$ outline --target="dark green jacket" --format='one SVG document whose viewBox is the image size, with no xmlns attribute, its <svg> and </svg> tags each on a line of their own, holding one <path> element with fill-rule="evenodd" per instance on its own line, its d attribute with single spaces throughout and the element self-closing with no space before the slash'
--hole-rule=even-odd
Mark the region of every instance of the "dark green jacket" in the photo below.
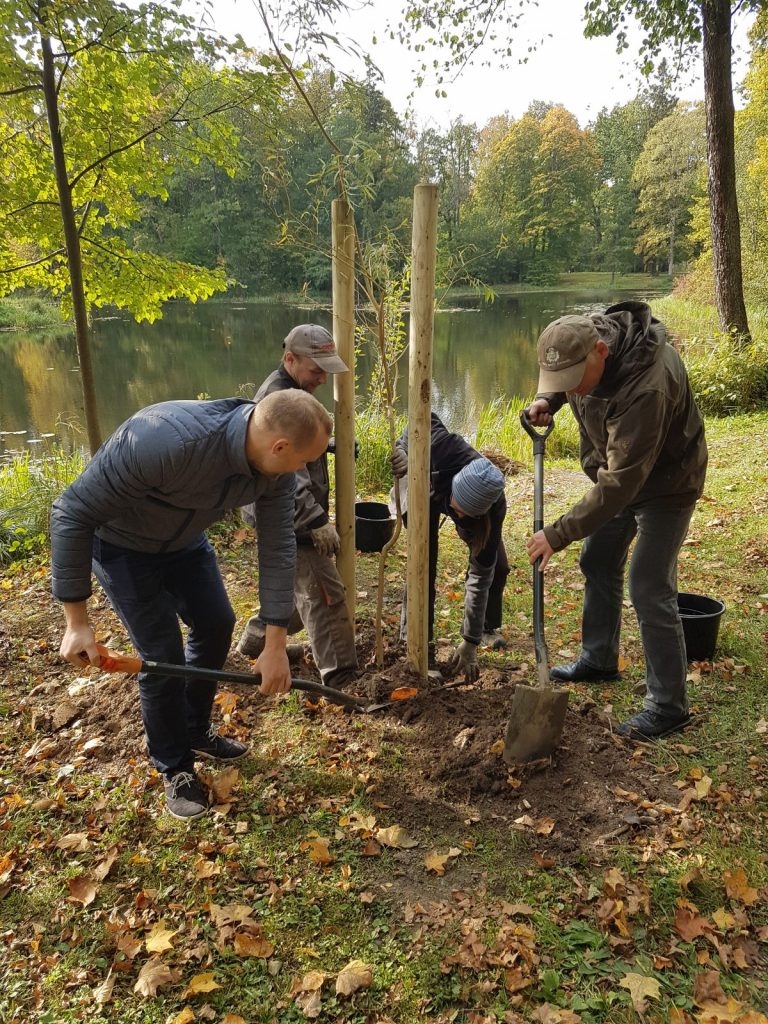
<svg viewBox="0 0 768 1024">
<path fill-rule="evenodd" d="M 632 300 L 609 307 L 604 314 L 592 316 L 598 332 L 609 348 L 603 376 L 591 395 L 539 394 L 537 398 L 546 398 L 554 414 L 567 400 L 580 428 L 580 459 L 583 469 L 594 484 L 581 501 L 552 524 L 545 527 L 545 535 L 555 551 L 589 535 L 623 509 L 653 500 L 678 508 L 695 503 L 703 489 L 708 460 L 703 421 L 695 402 L 683 361 L 668 340 L 665 326 L 652 315 L 649 305 Z"/>
</svg>

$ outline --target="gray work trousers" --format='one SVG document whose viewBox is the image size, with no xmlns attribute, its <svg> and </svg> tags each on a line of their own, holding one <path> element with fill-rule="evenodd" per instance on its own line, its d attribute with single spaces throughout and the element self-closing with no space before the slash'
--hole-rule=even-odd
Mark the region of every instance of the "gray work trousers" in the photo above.
<svg viewBox="0 0 768 1024">
<path fill-rule="evenodd" d="M 670 509 L 668 501 L 664 504 L 651 502 L 625 509 L 597 530 L 584 541 L 580 557 L 580 567 L 586 581 L 582 619 L 582 659 L 592 667 L 609 671 L 617 668 L 625 570 L 630 544 L 636 539 L 629 566 L 628 592 L 638 620 L 646 667 L 646 692 L 644 707 L 665 716 L 677 718 L 689 712 L 686 688 L 687 667 L 684 636 L 677 603 L 677 557 L 686 535 L 694 505 Z"/>
<path fill-rule="evenodd" d="M 305 628 L 309 636 L 314 660 L 324 684 L 331 686 L 358 669 L 358 663 L 353 628 L 346 602 L 346 593 L 333 558 L 319 554 L 312 545 L 298 544 L 294 591 L 295 608 L 288 626 L 289 636 Z M 265 625 L 257 615 L 250 618 L 245 626 L 244 635 L 249 641 L 261 642 L 265 634 Z"/>
</svg>

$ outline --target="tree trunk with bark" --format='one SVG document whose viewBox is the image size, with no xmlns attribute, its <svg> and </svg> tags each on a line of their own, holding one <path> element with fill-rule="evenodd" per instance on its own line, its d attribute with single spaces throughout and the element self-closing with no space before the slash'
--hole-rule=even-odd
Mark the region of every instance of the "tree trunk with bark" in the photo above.
<svg viewBox="0 0 768 1024">
<path fill-rule="evenodd" d="M 732 87 L 732 41 L 730 0 L 702 0 L 703 60 L 708 166 L 708 189 L 713 250 L 715 297 L 721 328 L 731 333 L 739 346 L 751 341 L 744 299 L 739 220 L 736 189 L 733 92 Z"/>
<path fill-rule="evenodd" d="M 91 454 L 95 453 L 101 442 L 96 402 L 96 394 L 91 359 L 87 310 L 84 292 L 81 250 L 68 176 L 60 124 L 55 66 L 50 38 L 41 35 L 41 45 L 43 57 L 43 87 L 58 195 L 66 246 L 83 400 L 86 431 Z"/>
</svg>

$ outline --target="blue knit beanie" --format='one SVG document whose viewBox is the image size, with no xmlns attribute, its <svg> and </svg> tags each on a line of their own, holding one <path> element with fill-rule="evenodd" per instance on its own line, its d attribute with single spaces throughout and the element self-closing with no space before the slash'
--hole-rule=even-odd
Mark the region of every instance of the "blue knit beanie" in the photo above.
<svg viewBox="0 0 768 1024">
<path fill-rule="evenodd" d="M 474 518 L 485 514 L 504 491 L 504 477 L 500 470 L 486 458 L 481 457 L 469 462 L 452 480 L 452 498 L 467 515 Z"/>
</svg>

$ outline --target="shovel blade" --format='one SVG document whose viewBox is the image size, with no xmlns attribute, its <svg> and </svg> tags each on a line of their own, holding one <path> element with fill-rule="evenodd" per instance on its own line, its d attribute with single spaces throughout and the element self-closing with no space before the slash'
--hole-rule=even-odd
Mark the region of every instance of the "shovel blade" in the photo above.
<svg viewBox="0 0 768 1024">
<path fill-rule="evenodd" d="M 512 706 L 505 736 L 503 758 L 509 764 L 522 764 L 550 756 L 558 746 L 563 732 L 568 700 L 569 690 L 549 687 L 531 687 L 518 684 L 514 692 Z"/>
</svg>

